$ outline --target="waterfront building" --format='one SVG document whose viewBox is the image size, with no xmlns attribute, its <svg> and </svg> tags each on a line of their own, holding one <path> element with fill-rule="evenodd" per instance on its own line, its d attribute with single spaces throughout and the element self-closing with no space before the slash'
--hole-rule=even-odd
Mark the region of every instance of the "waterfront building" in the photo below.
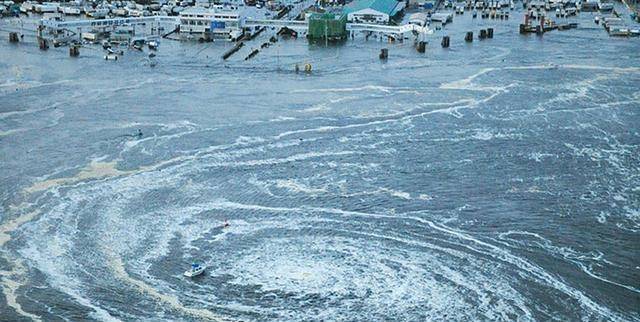
<svg viewBox="0 0 640 322">
<path fill-rule="evenodd" d="M 241 16 L 239 11 L 235 10 L 230 10 L 218 8 L 208 9 L 200 7 L 193 7 L 181 11 L 179 15 L 180 19 L 180 32 L 187 34 L 201 34 L 205 39 L 212 38 L 230 38 L 234 39 L 238 37 L 242 34 L 241 23 Z"/>
<path fill-rule="evenodd" d="M 389 0 L 356 0 L 345 6 L 344 11 L 347 15 L 347 20 L 350 22 L 387 24 L 391 18 L 400 12 L 405 8 L 405 1 Z"/>
</svg>

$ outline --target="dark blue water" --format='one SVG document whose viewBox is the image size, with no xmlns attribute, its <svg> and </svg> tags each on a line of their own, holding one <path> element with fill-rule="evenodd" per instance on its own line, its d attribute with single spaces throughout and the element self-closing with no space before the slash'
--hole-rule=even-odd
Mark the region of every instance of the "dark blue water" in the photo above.
<svg viewBox="0 0 640 322">
<path fill-rule="evenodd" d="M 127 52 L 120 61 L 104 61 L 99 47 L 82 48 L 79 59 L 70 59 L 66 48 L 39 51 L 32 37 L 17 45 L 0 42 L 0 281 L 0 320 L 279 320 L 410 321 L 433 320 L 471 321 L 482 320 L 640 320 L 640 39 L 613 39 L 584 12 L 577 30 L 526 36 L 517 34 L 520 12 L 507 21 L 474 20 L 467 14 L 431 37 L 426 54 L 417 53 L 410 42 L 390 44 L 360 37 L 337 46 L 310 45 L 304 40 L 282 40 L 245 63 L 250 47 L 223 63 L 219 57 L 232 44 L 162 41 L 154 69 L 150 67 L 145 53 Z M 465 31 L 495 26 L 495 39 L 464 44 Z M 193 260 L 209 266 L 205 276 L 188 280 L 181 275 Z M 312 74 L 295 74 L 294 64 L 312 63 Z M 443 32 L 453 37 L 450 50 L 438 47 Z M 382 47 L 390 48 L 390 60 L 381 63 L 376 56 Z M 0 20 L 3 32 L 14 28 L 10 21 Z M 269 35 L 249 46 L 258 47 Z M 226 218 L 232 226 L 220 227 Z"/>
</svg>

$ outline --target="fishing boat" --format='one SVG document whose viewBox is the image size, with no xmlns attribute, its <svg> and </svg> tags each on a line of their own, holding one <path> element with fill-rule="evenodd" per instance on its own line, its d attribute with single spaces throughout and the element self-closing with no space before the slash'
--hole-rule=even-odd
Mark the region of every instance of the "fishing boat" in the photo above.
<svg viewBox="0 0 640 322">
<path fill-rule="evenodd" d="M 110 9 L 108 8 L 98 8 L 94 9 L 85 9 L 86 15 L 95 19 L 104 19 L 110 13 Z"/>
<path fill-rule="evenodd" d="M 605 0 L 599 0 L 597 6 L 598 4 L 598 10 L 602 12 L 608 12 L 613 10 L 614 9 L 614 5 L 612 2 Z"/>
<path fill-rule="evenodd" d="M 200 275 L 205 271 L 206 267 L 198 264 L 197 263 L 193 263 L 190 269 L 184 272 L 184 276 L 189 277 L 194 277 Z"/>
<path fill-rule="evenodd" d="M 68 15 L 76 15 L 76 16 L 81 14 L 81 12 L 80 8 L 76 7 L 62 7 L 61 9 L 63 14 Z"/>
<path fill-rule="evenodd" d="M 609 31 L 609 35 L 611 36 L 620 37 L 626 37 L 630 35 L 630 30 L 625 26 L 612 26 Z"/>
<path fill-rule="evenodd" d="M 28 2 L 23 2 L 20 7 L 20 12 L 22 13 L 26 13 L 30 12 L 34 10 L 34 6 L 32 3 L 27 1 Z"/>
<path fill-rule="evenodd" d="M 44 2 L 44 3 L 34 5 L 34 11 L 41 14 L 48 13 L 54 13 L 58 12 L 58 8 L 59 8 L 58 4 L 54 3 L 48 3 Z"/>
</svg>

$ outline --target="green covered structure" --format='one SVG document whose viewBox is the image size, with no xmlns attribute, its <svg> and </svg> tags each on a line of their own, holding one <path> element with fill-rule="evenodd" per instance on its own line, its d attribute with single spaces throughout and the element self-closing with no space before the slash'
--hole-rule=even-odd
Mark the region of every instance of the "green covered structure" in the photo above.
<svg viewBox="0 0 640 322">
<path fill-rule="evenodd" d="M 311 39 L 319 39 L 338 40 L 345 39 L 347 35 L 346 27 L 347 19 L 346 15 L 330 13 L 322 13 L 324 14 L 314 13 L 308 19 L 308 37 Z"/>
</svg>

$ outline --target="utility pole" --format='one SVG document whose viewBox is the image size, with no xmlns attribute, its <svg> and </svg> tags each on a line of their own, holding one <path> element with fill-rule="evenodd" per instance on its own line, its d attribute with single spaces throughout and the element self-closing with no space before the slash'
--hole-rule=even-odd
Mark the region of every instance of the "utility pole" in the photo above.
<svg viewBox="0 0 640 322">
<path fill-rule="evenodd" d="M 324 20 L 325 28 L 325 46 L 328 47 L 328 21 L 326 19 L 322 19 Z"/>
</svg>

